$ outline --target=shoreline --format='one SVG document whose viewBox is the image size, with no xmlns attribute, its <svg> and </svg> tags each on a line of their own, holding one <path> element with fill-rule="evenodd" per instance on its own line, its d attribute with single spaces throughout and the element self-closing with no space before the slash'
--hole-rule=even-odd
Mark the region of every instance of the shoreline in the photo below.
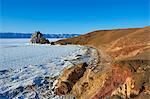
<svg viewBox="0 0 150 99">
<path fill-rule="evenodd" d="M 46 94 L 42 96 L 49 97 L 59 97 L 54 95 L 56 94 L 53 94 L 52 87 L 53 87 L 53 83 L 56 79 L 57 76 L 51 77 L 53 76 L 48 76 L 48 75 L 43 78 L 42 76 L 38 76 L 36 77 L 36 74 L 33 74 L 35 77 L 31 78 L 32 79 L 34 78 L 34 83 L 28 84 L 26 81 L 26 85 L 20 85 L 19 83 L 15 82 L 14 81 L 19 81 L 18 79 L 19 75 L 22 76 L 25 74 L 27 74 L 24 71 L 24 70 L 29 72 L 26 72 L 29 73 L 31 76 L 30 71 L 34 70 L 39 71 L 38 68 L 40 69 L 41 68 L 42 70 L 43 66 L 36 66 L 36 69 L 34 66 L 30 66 L 28 67 L 24 67 L 23 69 L 19 69 L 22 71 L 15 71 L 17 70 L 13 71 L 13 70 L 11 71 L 7 71 L 2 75 L 1 76 L 3 80 L 1 80 L 5 82 L 5 81 L 4 80 L 6 78 L 5 75 L 7 75 L 8 79 L 11 77 L 12 80 L 12 77 L 13 77 L 13 81 L 14 80 L 12 83 L 13 85 L 17 84 L 18 85 L 7 90 L 5 88 L 5 87 L 2 88 L 2 86 L 0 87 L 1 91 L 0 93 L 0 97 L 4 97 L 6 96 L 10 98 L 11 97 L 18 97 L 23 96 L 24 92 L 34 93 L 33 94 L 33 96 L 39 96 L 40 98 L 40 95 L 44 94 Z M 76 66 L 76 65 L 81 63 L 83 62 L 87 62 L 87 63 L 91 60 L 90 58 L 94 57 L 92 56 L 91 55 L 91 51 L 94 51 L 94 49 L 88 47 L 84 47 L 84 50 L 87 50 L 83 53 L 85 53 L 85 56 L 79 55 L 75 54 L 68 57 L 68 58 L 75 57 L 72 59 L 67 60 L 67 57 L 62 59 L 69 62 L 73 65 L 71 66 L 68 65 L 67 67 L 65 67 L 66 68 L 70 68 Z M 7 85 L 4 86 L 9 86 L 9 82 L 8 84 L 6 81 Z M 10 76 L 13 75 L 13 72 L 16 76 Z M 38 92 L 36 94 L 34 91 L 34 90 Z M 41 93 L 42 91 L 42 90 L 46 93 Z M 64 71 L 64 66 L 63 69 L 60 71 Z M 69 96 L 67 95 L 66 97 L 70 97 L 70 94 Z M 44 88 L 48 88 L 47 87 L 51 89 L 46 89 Z M 66 96 L 59 96 L 61 97 L 65 97 Z M 20 93 L 15 93 L 16 91 Z M 24 74 L 20 74 L 20 73 L 24 73 Z M 3 91 L 2 91 L 2 89 L 4 90 L 6 91 Z M 73 56 L 76 55 L 78 56 Z M 89 60 L 88 58 L 89 56 Z M 10 96 L 11 95 L 13 96 Z"/>
</svg>

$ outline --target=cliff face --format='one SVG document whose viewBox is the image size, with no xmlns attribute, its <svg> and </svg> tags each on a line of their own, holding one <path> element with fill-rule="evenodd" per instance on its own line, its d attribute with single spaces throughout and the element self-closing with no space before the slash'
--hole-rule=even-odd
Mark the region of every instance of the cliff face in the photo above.
<svg viewBox="0 0 150 99">
<path fill-rule="evenodd" d="M 85 71 L 81 70 L 82 72 L 82 76 L 75 80 L 75 83 L 73 79 L 72 79 L 74 83 L 71 86 L 70 91 L 66 94 L 70 93 L 74 94 L 77 98 L 82 99 L 94 99 L 105 98 L 107 97 L 116 99 L 117 98 L 140 98 L 145 99 L 150 98 L 150 81 L 149 83 L 150 70 L 150 27 L 145 27 L 143 28 L 123 29 L 109 30 L 105 30 L 95 31 L 87 34 L 72 38 L 61 40 L 56 42 L 56 43 L 61 44 L 77 44 L 89 46 L 96 48 L 98 51 L 98 61 L 96 66 L 92 64 L 88 64 L 84 70 Z M 68 78 L 67 79 L 75 76 L 71 76 L 68 72 L 63 71 L 63 75 L 67 73 L 70 77 L 64 76 Z M 69 72 L 73 72 L 70 69 Z M 61 84 L 58 85 L 61 86 Z M 61 76 L 60 79 L 62 78 Z"/>
</svg>

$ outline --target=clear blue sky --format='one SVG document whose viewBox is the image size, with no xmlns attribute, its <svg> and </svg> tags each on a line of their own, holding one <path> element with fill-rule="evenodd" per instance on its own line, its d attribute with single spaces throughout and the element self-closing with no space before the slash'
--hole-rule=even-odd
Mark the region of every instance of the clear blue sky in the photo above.
<svg viewBox="0 0 150 99">
<path fill-rule="evenodd" d="M 149 17 L 149 0 L 0 0 L 1 15 L 0 19 L 1 27 L 0 31 L 3 32 L 34 32 L 35 30 L 39 30 L 43 33 L 85 33 L 96 30 L 105 29 L 124 28 L 137 27 L 141 27 L 146 26 L 150 24 Z"/>
</svg>

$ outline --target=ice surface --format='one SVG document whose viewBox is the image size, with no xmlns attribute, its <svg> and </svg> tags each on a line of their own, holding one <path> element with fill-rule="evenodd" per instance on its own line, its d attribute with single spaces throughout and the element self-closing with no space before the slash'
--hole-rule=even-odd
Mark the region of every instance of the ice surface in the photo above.
<svg viewBox="0 0 150 99">
<path fill-rule="evenodd" d="M 70 45 L 66 46 L 54 46 L 50 45 L 52 46 L 46 45 L 28 45 L 24 46 L 18 46 L 4 47 L 2 48 L 1 46 L 0 53 L 0 70 L 12 68 L 18 68 L 30 65 L 35 65 L 48 63 L 49 62 L 54 60 L 52 59 L 56 59 L 66 55 L 68 55 L 73 52 L 75 52 L 79 50 L 80 50 L 81 47 L 73 46 Z"/>
<path fill-rule="evenodd" d="M 52 84 L 54 80 L 46 79 L 47 77 L 51 78 L 56 77 L 61 73 L 64 67 L 69 67 L 82 62 L 88 62 L 92 60 L 91 54 L 87 51 L 91 50 L 89 48 L 77 45 L 36 45 L 24 43 L 25 44 L 18 44 L 20 45 L 14 44 L 12 47 L 12 44 L 8 43 L 7 45 L 3 46 L 1 46 L 0 51 L 0 98 L 10 99 L 13 98 L 37 98 L 35 97 L 42 98 L 54 98 L 54 94 L 52 94 Z M 35 87 L 34 88 L 34 90 L 30 89 L 30 87 L 29 86 Z"/>
</svg>

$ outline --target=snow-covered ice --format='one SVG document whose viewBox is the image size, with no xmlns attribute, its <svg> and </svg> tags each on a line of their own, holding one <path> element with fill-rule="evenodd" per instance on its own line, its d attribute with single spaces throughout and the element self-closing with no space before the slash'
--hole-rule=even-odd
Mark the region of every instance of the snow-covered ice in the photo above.
<svg viewBox="0 0 150 99">
<path fill-rule="evenodd" d="M 92 59 L 91 55 L 89 51 L 90 49 L 87 47 L 85 47 L 77 45 L 35 45 L 29 44 L 26 42 L 23 44 L 19 42 L 13 44 L 11 41 L 12 44 L 9 43 L 5 44 L 1 44 L 4 46 L 0 46 L 0 98 L 5 99 L 18 98 L 22 99 L 27 98 L 46 98 L 50 98 L 54 97 L 51 90 L 54 79 L 52 79 L 56 77 L 60 74 L 64 67 L 68 67 L 73 66 L 81 62 L 90 62 Z M 31 85 L 33 87 L 34 85 L 34 91 L 31 87 L 30 89 Z"/>
<path fill-rule="evenodd" d="M 45 64 L 51 61 L 55 61 L 53 60 L 70 54 L 74 52 L 81 54 L 80 51 L 82 47 L 78 46 L 73 46 L 69 45 L 65 46 L 58 46 L 42 45 L 27 45 L 25 46 L 16 46 L 4 47 L 0 49 L 0 70 L 4 69 L 13 68 L 18 68 L 23 67 L 29 65 L 34 65 Z"/>
</svg>

